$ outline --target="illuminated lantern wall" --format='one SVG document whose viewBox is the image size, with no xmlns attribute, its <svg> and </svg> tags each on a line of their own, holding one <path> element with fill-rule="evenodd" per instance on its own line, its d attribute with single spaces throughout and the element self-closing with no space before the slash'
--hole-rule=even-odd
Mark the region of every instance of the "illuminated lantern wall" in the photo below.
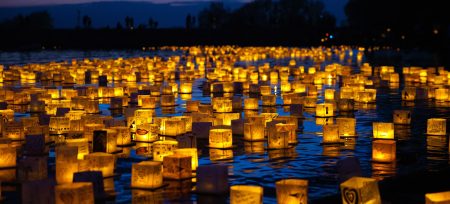
<svg viewBox="0 0 450 204">
<path fill-rule="evenodd" d="M 324 125 L 323 128 L 323 142 L 324 144 L 331 143 L 339 143 L 340 141 L 339 130 L 339 126 L 337 125 Z"/>
<path fill-rule="evenodd" d="M 308 200 L 308 180 L 298 179 L 285 179 L 278 181 L 275 183 L 276 187 L 276 191 L 277 201 L 278 204 L 299 203 L 304 203 L 306 204 Z"/>
<path fill-rule="evenodd" d="M 78 160 L 82 160 L 86 157 L 84 156 L 89 154 L 89 144 L 87 138 L 79 138 L 77 139 L 66 139 L 65 141 L 67 146 L 77 147 L 78 149 L 77 158 Z"/>
<path fill-rule="evenodd" d="M 371 178 L 357 177 L 353 177 L 340 184 L 341 195 L 343 204 L 381 204 L 381 200 L 379 192 L 378 184 L 376 180 Z"/>
<path fill-rule="evenodd" d="M 396 142 L 393 140 L 374 140 L 372 144 L 372 160 L 376 162 L 392 162 L 396 160 Z"/>
<path fill-rule="evenodd" d="M 444 192 L 430 193 L 425 194 L 425 203 L 428 204 L 441 204 L 450 203 L 450 191 L 448 191 Z"/>
<path fill-rule="evenodd" d="M 182 149 L 178 149 L 174 150 L 174 154 L 176 155 L 180 155 L 189 156 L 191 157 L 191 167 L 194 172 L 197 169 L 198 165 L 198 157 L 197 148 L 180 148 Z"/>
<path fill-rule="evenodd" d="M 269 134 L 268 139 L 268 148 L 271 149 L 280 149 L 289 148 L 289 143 L 290 135 L 289 131 L 279 131 L 281 132 L 276 131 L 275 134 Z"/>
<path fill-rule="evenodd" d="M 427 120 L 427 134 L 430 135 L 446 135 L 446 119 L 440 118 L 431 118 Z"/>
<path fill-rule="evenodd" d="M 316 109 L 316 116 L 319 117 L 330 117 L 334 116 L 334 105 L 330 103 L 325 103 L 323 104 L 317 104 Z"/>
<path fill-rule="evenodd" d="M 163 141 L 157 141 L 153 143 L 153 160 L 156 161 L 160 161 L 162 162 L 164 157 L 169 155 L 173 155 L 175 150 L 178 148 L 178 142 L 176 141 L 167 140 Z"/>
<path fill-rule="evenodd" d="M 94 203 L 94 193 L 93 184 L 90 182 L 75 182 L 77 183 L 72 183 L 57 185 L 55 187 L 55 203 L 57 204 L 80 203 Z"/>
<path fill-rule="evenodd" d="M 183 179 L 190 178 L 192 175 L 191 156 L 189 156 L 174 154 L 176 155 L 171 155 L 163 157 L 163 176 L 164 178 L 175 179 Z"/>
<path fill-rule="evenodd" d="M 241 185 L 235 185 L 230 187 L 230 204 L 262 204 L 263 202 L 263 188 L 259 186 Z"/>
<path fill-rule="evenodd" d="M 374 122 L 373 123 L 373 138 L 378 139 L 394 139 L 394 124 L 392 123 Z"/>
<path fill-rule="evenodd" d="M 77 162 L 78 154 L 78 147 L 72 146 L 58 146 L 55 151 L 56 153 L 56 180 L 58 184 L 65 183 L 72 183 L 73 177 L 73 173 L 74 173 L 78 171 L 78 160 Z"/>
<path fill-rule="evenodd" d="M 97 153 L 92 153 L 85 156 L 85 160 L 87 160 L 89 166 L 88 166 L 90 171 L 101 171 L 103 175 L 103 177 L 109 177 L 114 175 L 114 171 L 115 163 L 116 160 L 114 155 L 106 153 L 96 152 Z"/>
<path fill-rule="evenodd" d="M 394 124 L 409 125 L 411 122 L 411 111 L 407 110 L 395 110 L 393 114 L 393 122 Z"/>
<path fill-rule="evenodd" d="M 354 118 L 336 118 L 336 122 L 339 127 L 339 135 L 344 137 L 355 136 L 356 136 L 356 119 Z"/>
<path fill-rule="evenodd" d="M 251 141 L 264 140 L 265 132 L 264 125 L 257 123 L 244 123 L 244 140 Z"/>
<path fill-rule="evenodd" d="M 0 168 L 15 167 L 16 165 L 16 151 L 17 151 L 15 147 L 10 146 L 6 144 L 0 144 Z"/>
<path fill-rule="evenodd" d="M 212 129 L 210 130 L 209 139 L 209 147 L 214 148 L 231 148 L 232 146 L 233 141 L 232 140 L 232 130 L 230 129 Z"/>
<path fill-rule="evenodd" d="M 142 161 L 144 162 L 136 163 L 132 164 L 131 187 L 138 188 L 145 188 L 152 189 L 157 188 L 162 186 L 163 182 L 162 167 L 162 163 L 160 162 L 148 161 Z"/>
<path fill-rule="evenodd" d="M 259 108 L 258 103 L 259 100 L 256 98 L 247 98 L 245 99 L 244 100 L 244 109 L 249 110 L 257 110 Z"/>
</svg>

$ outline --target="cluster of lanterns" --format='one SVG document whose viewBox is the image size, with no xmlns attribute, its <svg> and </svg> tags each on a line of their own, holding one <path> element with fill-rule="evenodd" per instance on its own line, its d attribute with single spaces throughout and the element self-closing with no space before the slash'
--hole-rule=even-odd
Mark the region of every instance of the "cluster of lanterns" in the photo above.
<svg viewBox="0 0 450 204">
<path fill-rule="evenodd" d="M 245 48 L 226 46 L 222 47 L 200 47 L 179 48 L 190 53 L 182 56 L 171 56 L 166 60 L 161 57 L 143 57 L 127 59 L 88 60 L 16 66 L 1 69 L 0 82 L 5 83 L 0 95 L 0 108 L 2 136 L 0 142 L 0 171 L 18 168 L 19 179 L 38 180 L 47 178 L 47 160 L 38 159 L 31 161 L 29 156 L 48 155 L 50 145 L 55 151 L 55 203 L 92 203 L 104 196 L 104 187 L 115 185 L 104 179 L 114 177 L 118 159 L 124 151 L 123 147 L 131 146 L 137 153 L 153 159 L 146 161 L 134 162 L 131 166 L 131 189 L 163 189 L 168 181 L 184 181 L 196 177 L 196 192 L 216 194 L 230 192 L 230 203 L 262 203 L 263 190 L 262 186 L 246 185 L 228 186 L 228 168 L 219 164 L 199 166 L 196 139 L 207 139 L 210 161 L 232 159 L 238 134 L 245 143 L 245 150 L 252 152 L 268 152 L 270 158 L 291 157 L 298 140 L 297 133 L 300 129 L 304 111 L 313 112 L 318 125 L 323 126 L 322 145 L 326 148 L 343 144 L 347 139 L 357 137 L 356 126 L 357 121 L 351 113 L 359 108 L 374 109 L 378 91 L 372 85 L 380 82 L 371 77 L 375 74 L 382 80 L 387 80 L 393 86 L 398 86 L 400 75 L 391 67 L 373 67 L 363 63 L 358 74 L 351 74 L 353 68 L 336 63 L 323 66 L 299 67 L 295 59 L 314 58 L 318 63 L 336 53 L 343 59 L 346 54 L 353 55 L 353 51 L 347 48 L 330 49 L 314 48 L 310 49 L 288 48 Z M 372 162 L 396 162 L 395 125 L 411 125 L 411 110 L 395 110 L 392 123 L 373 122 Z M 343 203 L 381 203 L 376 179 L 355 177 L 340 184 Z M 278 203 L 306 203 L 308 199 L 308 181 L 303 179 L 282 179 L 275 183 Z M 410 67 L 402 69 L 405 82 L 433 83 L 438 85 L 448 81 L 450 74 L 442 69 L 435 70 Z M 437 102 L 450 101 L 448 89 L 440 88 L 423 91 L 407 85 L 402 92 L 402 100 L 410 102 L 421 97 L 435 98 Z M 283 59 L 290 58 L 288 66 L 273 66 L 266 62 L 258 66 L 234 67 L 237 61 L 260 61 L 268 58 Z M 446 119 L 430 118 L 427 124 L 427 135 L 446 135 Z M 210 95 L 210 103 L 192 99 L 195 82 L 200 78 L 203 94 Z M 16 163 L 18 159 L 33 167 L 27 176 L 21 176 L 21 166 Z M 322 90 L 321 85 L 334 85 L 339 79 L 340 87 Z M 290 115 L 280 115 L 275 108 L 281 105 Z M 102 114 L 101 104 L 108 104 L 110 115 Z M 143 199 L 148 194 L 133 193 L 133 199 Z M 15 118 L 15 113 L 29 113 L 30 117 Z M 178 106 L 185 107 L 182 116 L 175 111 Z M 426 198 L 432 200 L 439 196 L 429 194 Z M 24 85 L 19 88 L 13 86 L 17 81 Z M 358 52 L 357 59 L 361 60 L 363 52 Z M 165 116 L 157 115 L 159 108 Z M 16 178 L 4 179 L 0 174 L 0 179 L 10 181 Z M 25 146 L 14 141 L 25 141 Z M 277 100 L 280 93 L 282 101 Z"/>
</svg>

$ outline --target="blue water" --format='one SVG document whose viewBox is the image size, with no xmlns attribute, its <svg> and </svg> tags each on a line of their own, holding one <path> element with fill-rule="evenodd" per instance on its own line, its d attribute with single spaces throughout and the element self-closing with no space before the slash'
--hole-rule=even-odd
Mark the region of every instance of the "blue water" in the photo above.
<svg viewBox="0 0 450 204">
<path fill-rule="evenodd" d="M 401 90 L 404 84 L 396 88 L 390 88 L 386 82 L 374 86 L 377 90 L 377 102 L 367 107 L 361 107 L 353 113 L 357 121 L 357 137 L 346 141 L 343 146 L 329 146 L 321 145 L 322 126 L 316 124 L 316 119 L 313 112 L 304 111 L 304 118 L 299 123 L 303 129 L 297 133 L 299 144 L 290 150 L 280 151 L 266 150 L 254 152 L 249 149 L 244 148 L 245 143 L 236 136 L 233 142 L 238 147 L 227 153 L 229 159 L 222 161 L 211 161 L 209 155 L 210 150 L 202 145 L 206 141 L 198 141 L 199 157 L 199 165 L 218 164 L 229 165 L 229 185 L 241 184 L 264 186 L 264 203 L 276 203 L 275 186 L 275 181 L 286 178 L 301 178 L 309 180 L 309 200 L 313 201 L 337 193 L 339 188 L 339 178 L 335 167 L 338 160 L 346 157 L 353 156 L 357 157 L 360 162 L 363 176 L 376 178 L 380 180 L 387 177 L 394 177 L 424 170 L 429 172 L 436 171 L 448 167 L 448 137 L 426 137 L 426 120 L 432 117 L 449 118 L 450 112 L 448 107 L 438 107 L 433 100 L 416 100 L 412 106 L 401 102 Z M 0 64 L 9 65 L 13 64 L 42 63 L 53 61 L 66 61 L 71 59 L 133 57 L 180 55 L 181 52 L 161 51 L 92 51 L 88 52 L 76 51 L 44 51 L 24 53 L 0 53 Z M 397 161 L 393 163 L 377 163 L 371 162 L 372 140 L 372 122 L 392 122 L 393 111 L 401 109 L 412 110 L 412 124 L 408 126 L 395 126 L 395 135 L 397 142 Z M 114 191 L 117 197 L 110 203 L 129 203 L 132 199 L 132 191 L 129 187 L 131 175 L 131 164 L 148 158 L 136 154 L 132 147 L 126 149 L 117 161 L 116 172 L 120 175 L 114 178 Z M 192 203 L 201 202 L 224 202 L 226 198 L 212 198 L 189 193 L 190 185 L 183 187 L 177 187 L 155 192 L 143 192 L 149 194 L 162 195 L 163 199 L 168 202 Z M 356 53 L 351 57 L 347 57 L 341 61 L 336 55 L 320 64 L 322 66 L 335 62 L 354 67 L 354 73 L 358 72 L 361 62 L 355 61 Z M 175 110 L 168 112 L 158 107 L 157 116 L 164 116 L 181 115 L 185 108 L 183 100 L 178 95 Z M 205 79 L 196 79 L 191 100 L 199 100 L 203 102 L 210 102 L 210 95 L 204 95 L 199 87 Z M 290 59 L 270 59 L 264 60 L 272 65 L 287 65 Z M 323 89 L 328 88 L 339 88 L 337 83 L 330 85 L 323 85 L 319 87 L 319 102 L 323 102 Z M 296 59 L 298 65 L 310 66 L 317 65 L 312 59 Z M 258 65 L 264 62 L 238 62 L 237 66 Z M 110 114 L 107 104 L 103 104 L 99 106 L 105 116 Z M 275 111 L 281 115 L 289 115 L 282 106 L 277 106 Z M 279 87 L 277 93 L 277 102 L 282 102 Z M 397 72 L 401 71 L 402 64 L 395 64 Z M 243 98 L 249 96 L 244 93 Z"/>
</svg>

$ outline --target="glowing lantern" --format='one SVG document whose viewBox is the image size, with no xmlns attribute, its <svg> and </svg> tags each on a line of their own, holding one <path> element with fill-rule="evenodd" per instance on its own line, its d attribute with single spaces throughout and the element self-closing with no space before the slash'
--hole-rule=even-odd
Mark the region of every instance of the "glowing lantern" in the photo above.
<svg viewBox="0 0 450 204">
<path fill-rule="evenodd" d="M 179 93 L 184 94 L 188 94 L 192 93 L 192 83 L 186 82 L 182 82 L 184 83 L 180 83 L 180 89 Z"/>
<path fill-rule="evenodd" d="M 324 125 L 323 128 L 323 143 L 326 144 L 339 143 L 340 141 L 339 130 L 339 126 L 337 125 Z"/>
<path fill-rule="evenodd" d="M 317 104 L 316 109 L 316 116 L 319 117 L 330 117 L 334 116 L 334 105 L 330 103 L 324 103 L 322 104 Z"/>
<path fill-rule="evenodd" d="M 170 136 L 177 136 L 186 133 L 186 126 L 185 121 L 175 118 L 170 118 L 161 121 L 160 133 L 161 135 Z"/>
<path fill-rule="evenodd" d="M 343 204 L 381 204 L 381 200 L 378 187 L 378 184 L 376 180 L 372 178 L 357 177 L 353 177 L 340 184 L 341 194 Z"/>
<path fill-rule="evenodd" d="M 447 101 L 449 98 L 449 89 L 441 88 L 435 90 L 435 99 L 438 101 Z"/>
<path fill-rule="evenodd" d="M 105 177 L 109 177 L 114 175 L 114 170 L 115 162 L 116 160 L 114 155 L 106 153 L 98 152 L 94 153 L 92 153 L 85 156 L 85 159 L 88 163 L 88 167 L 90 171 L 101 171 L 104 178 Z"/>
<path fill-rule="evenodd" d="M 372 146 L 372 160 L 376 162 L 392 162 L 396 160 L 396 144 L 395 140 L 374 140 Z"/>
<path fill-rule="evenodd" d="M 395 110 L 393 114 L 393 123 L 396 124 L 407 125 L 411 123 L 411 111 L 407 110 Z"/>
<path fill-rule="evenodd" d="M 230 204 L 262 204 L 263 202 L 263 188 L 259 186 L 241 185 L 235 185 L 230 187 Z"/>
<path fill-rule="evenodd" d="M 354 118 L 338 118 L 337 117 L 336 122 L 339 127 L 339 135 L 345 137 L 357 136 L 356 135 L 356 119 Z"/>
<path fill-rule="evenodd" d="M 333 89 L 326 89 L 325 92 L 325 100 L 334 100 L 335 98 L 335 90 Z"/>
<path fill-rule="evenodd" d="M 450 203 L 450 191 L 448 191 L 444 192 L 430 193 L 425 194 L 425 203 L 428 204 L 441 204 Z"/>
<path fill-rule="evenodd" d="M 214 148 L 231 148 L 232 146 L 232 130 L 230 129 L 212 129 L 210 130 L 209 139 L 209 147 Z"/>
<path fill-rule="evenodd" d="M 276 187 L 276 190 L 277 202 L 279 204 L 304 203 L 307 203 L 308 199 L 308 180 L 298 179 L 285 179 L 278 181 L 275 183 Z"/>
<path fill-rule="evenodd" d="M 367 90 L 365 91 L 361 91 L 357 92 L 354 98 L 355 102 L 366 103 L 376 102 L 375 101 L 376 97 L 376 93 Z"/>
<path fill-rule="evenodd" d="M 275 106 L 276 104 L 276 95 L 263 95 L 262 97 L 261 95 L 262 105 L 265 106 Z"/>
<path fill-rule="evenodd" d="M 276 126 L 275 127 L 277 132 L 281 132 L 288 131 L 289 133 L 289 139 L 288 143 L 296 143 L 298 142 L 297 137 L 296 130 L 297 128 L 295 124 L 288 124 L 278 123 L 274 125 Z"/>
<path fill-rule="evenodd" d="M 251 141 L 253 141 L 264 140 L 265 130 L 263 125 L 259 123 L 244 123 L 244 140 Z"/>
<path fill-rule="evenodd" d="M 144 162 L 136 163 L 132 164 L 132 168 L 131 185 L 134 188 L 140 188 L 153 189 L 161 187 L 163 183 L 162 169 L 162 165 L 161 162 L 147 161 L 142 161 Z"/>
<path fill-rule="evenodd" d="M 291 83 L 289 82 L 281 82 L 280 87 L 281 85 L 281 92 L 290 92 L 291 90 Z"/>
<path fill-rule="evenodd" d="M 117 133 L 117 144 L 118 146 L 122 146 L 131 144 L 131 135 L 128 127 L 123 127 L 120 126 L 116 127 L 112 127 Z"/>
<path fill-rule="evenodd" d="M 199 107 L 200 103 L 200 101 L 186 101 L 186 112 L 198 112 Z"/>
<path fill-rule="evenodd" d="M 191 158 L 191 167 L 194 172 L 197 169 L 198 165 L 198 159 L 197 148 L 181 148 L 183 149 L 178 149 L 174 150 L 174 154 L 177 155 L 190 156 Z"/>
<path fill-rule="evenodd" d="M 94 203 L 94 194 L 93 183 L 89 182 L 75 182 L 77 183 L 72 183 L 57 185 L 55 188 L 55 203 L 57 204 L 78 203 Z"/>
<path fill-rule="evenodd" d="M 190 178 L 192 175 L 191 157 L 190 156 L 180 155 L 174 154 L 176 155 L 171 155 L 163 157 L 163 176 L 164 178 L 175 179 L 181 179 Z"/>
<path fill-rule="evenodd" d="M 174 95 L 162 95 L 161 98 L 161 106 L 165 107 L 170 106 L 175 106 L 175 99 Z"/>
<path fill-rule="evenodd" d="M 212 101 L 213 109 L 218 112 L 221 113 L 227 113 L 232 112 L 232 100 L 227 98 L 213 98 Z"/>
<path fill-rule="evenodd" d="M 431 118 L 427 120 L 427 134 L 430 135 L 446 135 L 446 119 L 440 118 Z"/>
<path fill-rule="evenodd" d="M 173 155 L 175 150 L 178 148 L 178 142 L 176 141 L 166 140 L 164 141 L 157 141 L 153 143 L 153 160 L 156 161 L 163 161 L 163 158 L 166 156 Z"/>
<path fill-rule="evenodd" d="M 258 101 L 260 101 L 256 98 L 247 98 L 245 99 L 244 100 L 244 109 L 249 110 L 257 110 L 258 108 Z"/>
<path fill-rule="evenodd" d="M 89 141 L 93 141 L 93 137 L 95 129 L 96 130 L 100 130 L 106 127 L 102 124 L 98 124 L 90 123 L 84 125 L 84 127 L 83 134 L 85 139 L 86 137 Z"/>
<path fill-rule="evenodd" d="M 263 96 L 270 95 L 271 93 L 271 87 L 269 86 L 260 86 L 260 94 Z"/>
<path fill-rule="evenodd" d="M 281 132 L 275 131 L 275 133 L 271 134 L 269 134 L 268 139 L 268 148 L 271 149 L 280 149 L 289 148 L 289 143 L 290 135 L 289 131 L 279 131 Z"/>
<path fill-rule="evenodd" d="M 52 117 L 51 116 L 49 125 L 50 129 L 50 133 L 53 134 L 60 134 L 67 133 L 70 129 L 70 119 L 67 117 Z"/>
<path fill-rule="evenodd" d="M 77 147 L 78 152 L 77 155 L 77 159 L 79 160 L 83 160 L 85 156 L 89 154 L 89 144 L 87 138 L 79 138 L 77 139 L 66 139 L 65 141 L 67 146 L 76 147 Z"/>
<path fill-rule="evenodd" d="M 72 183 L 73 179 L 73 174 L 78 171 L 78 159 L 77 161 L 78 155 L 78 147 L 70 146 L 60 146 L 55 149 L 56 155 L 56 180 L 58 184 L 65 183 Z"/>
<path fill-rule="evenodd" d="M 17 155 L 15 146 L 14 148 L 6 144 L 0 144 L 0 168 L 16 167 L 16 156 Z"/>
<path fill-rule="evenodd" d="M 144 108 L 149 108 L 153 109 L 156 108 L 157 100 L 157 98 L 156 97 L 152 97 L 149 95 L 138 95 L 138 106 Z"/>
<path fill-rule="evenodd" d="M 103 130 L 94 130 L 93 135 L 93 152 L 98 152 L 113 153 L 117 151 L 117 133 L 115 130 L 111 129 L 107 129 Z"/>
<path fill-rule="evenodd" d="M 376 139 L 394 139 L 394 124 L 392 123 L 374 122 L 373 123 L 373 138 Z"/>
<path fill-rule="evenodd" d="M 213 125 L 222 125 L 231 126 L 231 121 L 234 120 L 240 119 L 240 113 L 217 113 L 215 115 L 218 120 L 215 121 L 219 123 Z"/>
</svg>

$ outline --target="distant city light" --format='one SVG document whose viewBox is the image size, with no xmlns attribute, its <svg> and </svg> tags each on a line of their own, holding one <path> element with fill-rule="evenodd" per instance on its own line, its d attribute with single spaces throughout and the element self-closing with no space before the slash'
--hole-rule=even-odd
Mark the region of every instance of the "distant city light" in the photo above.
<svg viewBox="0 0 450 204">
<path fill-rule="evenodd" d="M 438 34 L 439 33 L 438 29 L 434 29 L 433 32 L 434 34 Z"/>
<path fill-rule="evenodd" d="M 330 35 L 329 38 L 332 39 L 335 37 L 332 35 Z"/>
</svg>

